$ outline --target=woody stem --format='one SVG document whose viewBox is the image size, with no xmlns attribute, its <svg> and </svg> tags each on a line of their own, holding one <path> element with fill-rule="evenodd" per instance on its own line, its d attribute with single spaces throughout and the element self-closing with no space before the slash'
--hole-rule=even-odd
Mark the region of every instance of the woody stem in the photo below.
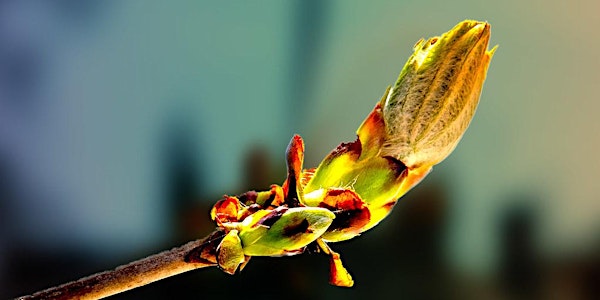
<svg viewBox="0 0 600 300">
<path fill-rule="evenodd" d="M 84 278 L 18 298 L 16 299 L 98 299 L 110 296 L 154 282 L 165 278 L 189 271 L 200 268 L 215 266 L 216 264 L 207 260 L 197 259 L 188 259 L 189 255 L 210 242 L 212 234 L 202 239 L 195 240 L 183 245 L 118 267 L 113 270 L 98 273 Z"/>
</svg>

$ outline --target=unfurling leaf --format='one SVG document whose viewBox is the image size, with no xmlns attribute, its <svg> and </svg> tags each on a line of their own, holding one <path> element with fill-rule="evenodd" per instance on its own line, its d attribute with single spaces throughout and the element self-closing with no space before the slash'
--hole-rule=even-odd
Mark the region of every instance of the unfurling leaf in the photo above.
<svg viewBox="0 0 600 300">
<path fill-rule="evenodd" d="M 229 274 L 234 274 L 240 264 L 241 264 L 245 261 L 245 257 L 239 236 L 237 230 L 232 230 L 225 236 L 219 245 L 217 249 L 217 259 L 219 267 L 224 271 Z"/>
<path fill-rule="evenodd" d="M 324 208 L 312 207 L 297 207 L 291 208 L 281 207 L 274 210 L 256 213 L 245 219 L 240 228 L 239 235 L 243 245 L 245 254 L 251 256 L 278 256 L 294 254 L 302 251 L 305 246 L 313 242 L 323 234 L 331 224 L 335 216 L 332 212 Z"/>
<path fill-rule="evenodd" d="M 414 48 L 414 53 L 403 68 L 395 85 L 389 92 L 382 106 L 387 136 L 381 155 L 395 157 L 411 168 L 427 165 L 431 166 L 440 162 L 450 154 L 455 147 L 470 123 L 480 98 L 481 90 L 490 61 L 496 48 L 487 51 L 490 35 L 490 25 L 484 22 L 463 21 L 442 36 L 419 41 Z"/>
</svg>

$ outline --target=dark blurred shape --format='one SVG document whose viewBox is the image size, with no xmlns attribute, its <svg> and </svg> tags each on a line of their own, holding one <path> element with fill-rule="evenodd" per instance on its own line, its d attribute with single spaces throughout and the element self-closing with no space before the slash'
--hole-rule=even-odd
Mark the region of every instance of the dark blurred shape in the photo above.
<svg viewBox="0 0 600 300">
<path fill-rule="evenodd" d="M 273 182 L 277 182 L 277 180 L 273 181 L 271 174 L 271 165 L 268 151 L 263 146 L 256 145 L 250 148 L 246 155 L 244 163 L 244 182 L 245 190 L 258 190 L 256 191 L 268 190 L 270 186 Z"/>
<path fill-rule="evenodd" d="M 191 237 L 189 233 L 203 225 L 198 223 L 202 218 L 195 215 L 195 208 L 199 204 L 202 179 L 201 180 L 198 168 L 198 159 L 202 159 L 202 153 L 201 149 L 197 149 L 195 139 L 192 133 L 192 126 L 185 121 L 190 119 L 177 114 L 171 114 L 163 129 L 164 131 L 160 145 L 162 149 L 162 156 L 160 161 L 164 163 L 161 175 L 164 176 L 165 190 L 165 201 L 164 206 L 169 211 L 168 215 L 172 216 L 172 230 L 178 237 L 176 242 L 183 242 L 192 238 L 198 238 L 198 236 Z"/>
<path fill-rule="evenodd" d="M 290 85 L 286 96 L 289 96 L 290 106 L 286 108 L 285 114 L 290 116 L 291 125 L 290 128 L 300 128 L 302 118 L 306 113 L 306 108 L 312 106 L 311 99 L 311 93 L 316 83 L 313 78 L 315 78 L 318 71 L 319 60 L 321 55 L 320 50 L 326 48 L 324 37 L 329 17 L 329 2 L 316 0 L 296 0 L 294 5 L 292 5 L 294 17 L 292 27 L 292 35 L 290 53 L 290 76 L 289 81 Z"/>
<path fill-rule="evenodd" d="M 584 299 L 600 299 L 600 245 L 596 247 L 596 251 L 594 251 L 595 255 L 591 257 L 584 270 L 582 278 L 582 293 Z"/>
<path fill-rule="evenodd" d="M 72 25 L 82 25 L 81 23 L 89 22 L 93 22 L 98 15 L 103 11 L 103 7 L 108 6 L 110 1 L 101 0 L 55 0 L 56 6 L 63 19 L 75 23 Z"/>
<path fill-rule="evenodd" d="M 600 298 L 600 245 L 596 244 L 588 253 L 583 253 L 564 255 L 547 262 L 544 266 L 545 275 L 544 278 L 543 293 L 544 299 L 592 300 Z"/>
<path fill-rule="evenodd" d="M 2 93 L 0 101 L 4 102 L 17 110 L 24 109 L 36 104 L 31 102 L 33 100 L 44 72 L 45 58 L 40 48 L 33 45 L 17 43 L 17 44 L 5 40 L 0 37 L 0 90 Z"/>
<path fill-rule="evenodd" d="M 7 257 L 8 248 L 6 244 L 10 230 L 10 222 L 9 205 L 8 201 L 15 198 L 12 194 L 11 179 L 9 175 L 10 173 L 8 169 L 7 156 L 0 150 L 0 298 L 8 298 L 9 296 L 7 292 L 9 286 L 8 281 L 9 277 L 4 271 L 8 262 Z"/>
<path fill-rule="evenodd" d="M 36 249 L 17 247 L 11 247 L 9 253 L 6 267 L 8 275 L 6 281 L 9 288 L 6 295 L 0 295 L 3 299 L 7 297 L 15 297 L 27 294 L 71 281 L 76 279 L 80 276 L 88 275 L 95 271 L 99 271 L 107 267 L 105 264 L 97 262 L 91 257 L 78 251 L 71 251 L 64 249 L 56 251 L 42 251 Z"/>
<path fill-rule="evenodd" d="M 540 293 L 541 271 L 539 259 L 539 255 L 536 253 L 535 242 L 537 218 L 534 214 L 534 210 L 528 207 L 518 206 L 509 210 L 506 214 L 500 226 L 501 232 L 501 260 L 500 274 L 502 290 L 509 295 L 511 299 L 537 299 L 541 297 Z"/>
<path fill-rule="evenodd" d="M 11 173 L 9 169 L 8 156 L 0 150 L 0 237 L 4 235 L 4 231 L 9 225 L 9 219 L 8 208 L 9 204 L 8 201 L 13 198 L 12 185 L 13 187 L 12 179 L 10 175 Z"/>
</svg>

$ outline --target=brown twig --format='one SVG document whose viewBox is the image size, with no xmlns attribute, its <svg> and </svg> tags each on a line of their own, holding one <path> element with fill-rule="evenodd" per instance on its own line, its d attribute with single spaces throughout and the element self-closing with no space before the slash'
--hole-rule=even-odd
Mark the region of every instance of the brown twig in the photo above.
<svg viewBox="0 0 600 300">
<path fill-rule="evenodd" d="M 75 281 L 17 298 L 18 300 L 43 299 L 98 299 L 110 296 L 172 276 L 196 269 L 217 265 L 213 259 L 204 259 L 214 253 L 215 242 L 219 240 L 218 230 L 205 238 L 193 241 L 181 246 L 118 267 L 113 270 L 98 273 Z"/>
</svg>

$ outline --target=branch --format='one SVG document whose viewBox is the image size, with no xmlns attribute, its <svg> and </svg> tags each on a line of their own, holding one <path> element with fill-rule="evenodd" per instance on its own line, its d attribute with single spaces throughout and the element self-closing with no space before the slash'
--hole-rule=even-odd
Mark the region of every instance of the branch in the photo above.
<svg viewBox="0 0 600 300">
<path fill-rule="evenodd" d="M 78 280 L 37 292 L 31 295 L 19 297 L 18 300 L 49 299 L 98 299 L 110 296 L 154 282 L 162 279 L 192 270 L 216 265 L 213 259 L 205 259 L 207 253 L 213 255 L 219 232 L 215 231 L 205 238 L 193 241 L 181 246 L 118 267 L 113 270 L 98 273 Z"/>
</svg>

